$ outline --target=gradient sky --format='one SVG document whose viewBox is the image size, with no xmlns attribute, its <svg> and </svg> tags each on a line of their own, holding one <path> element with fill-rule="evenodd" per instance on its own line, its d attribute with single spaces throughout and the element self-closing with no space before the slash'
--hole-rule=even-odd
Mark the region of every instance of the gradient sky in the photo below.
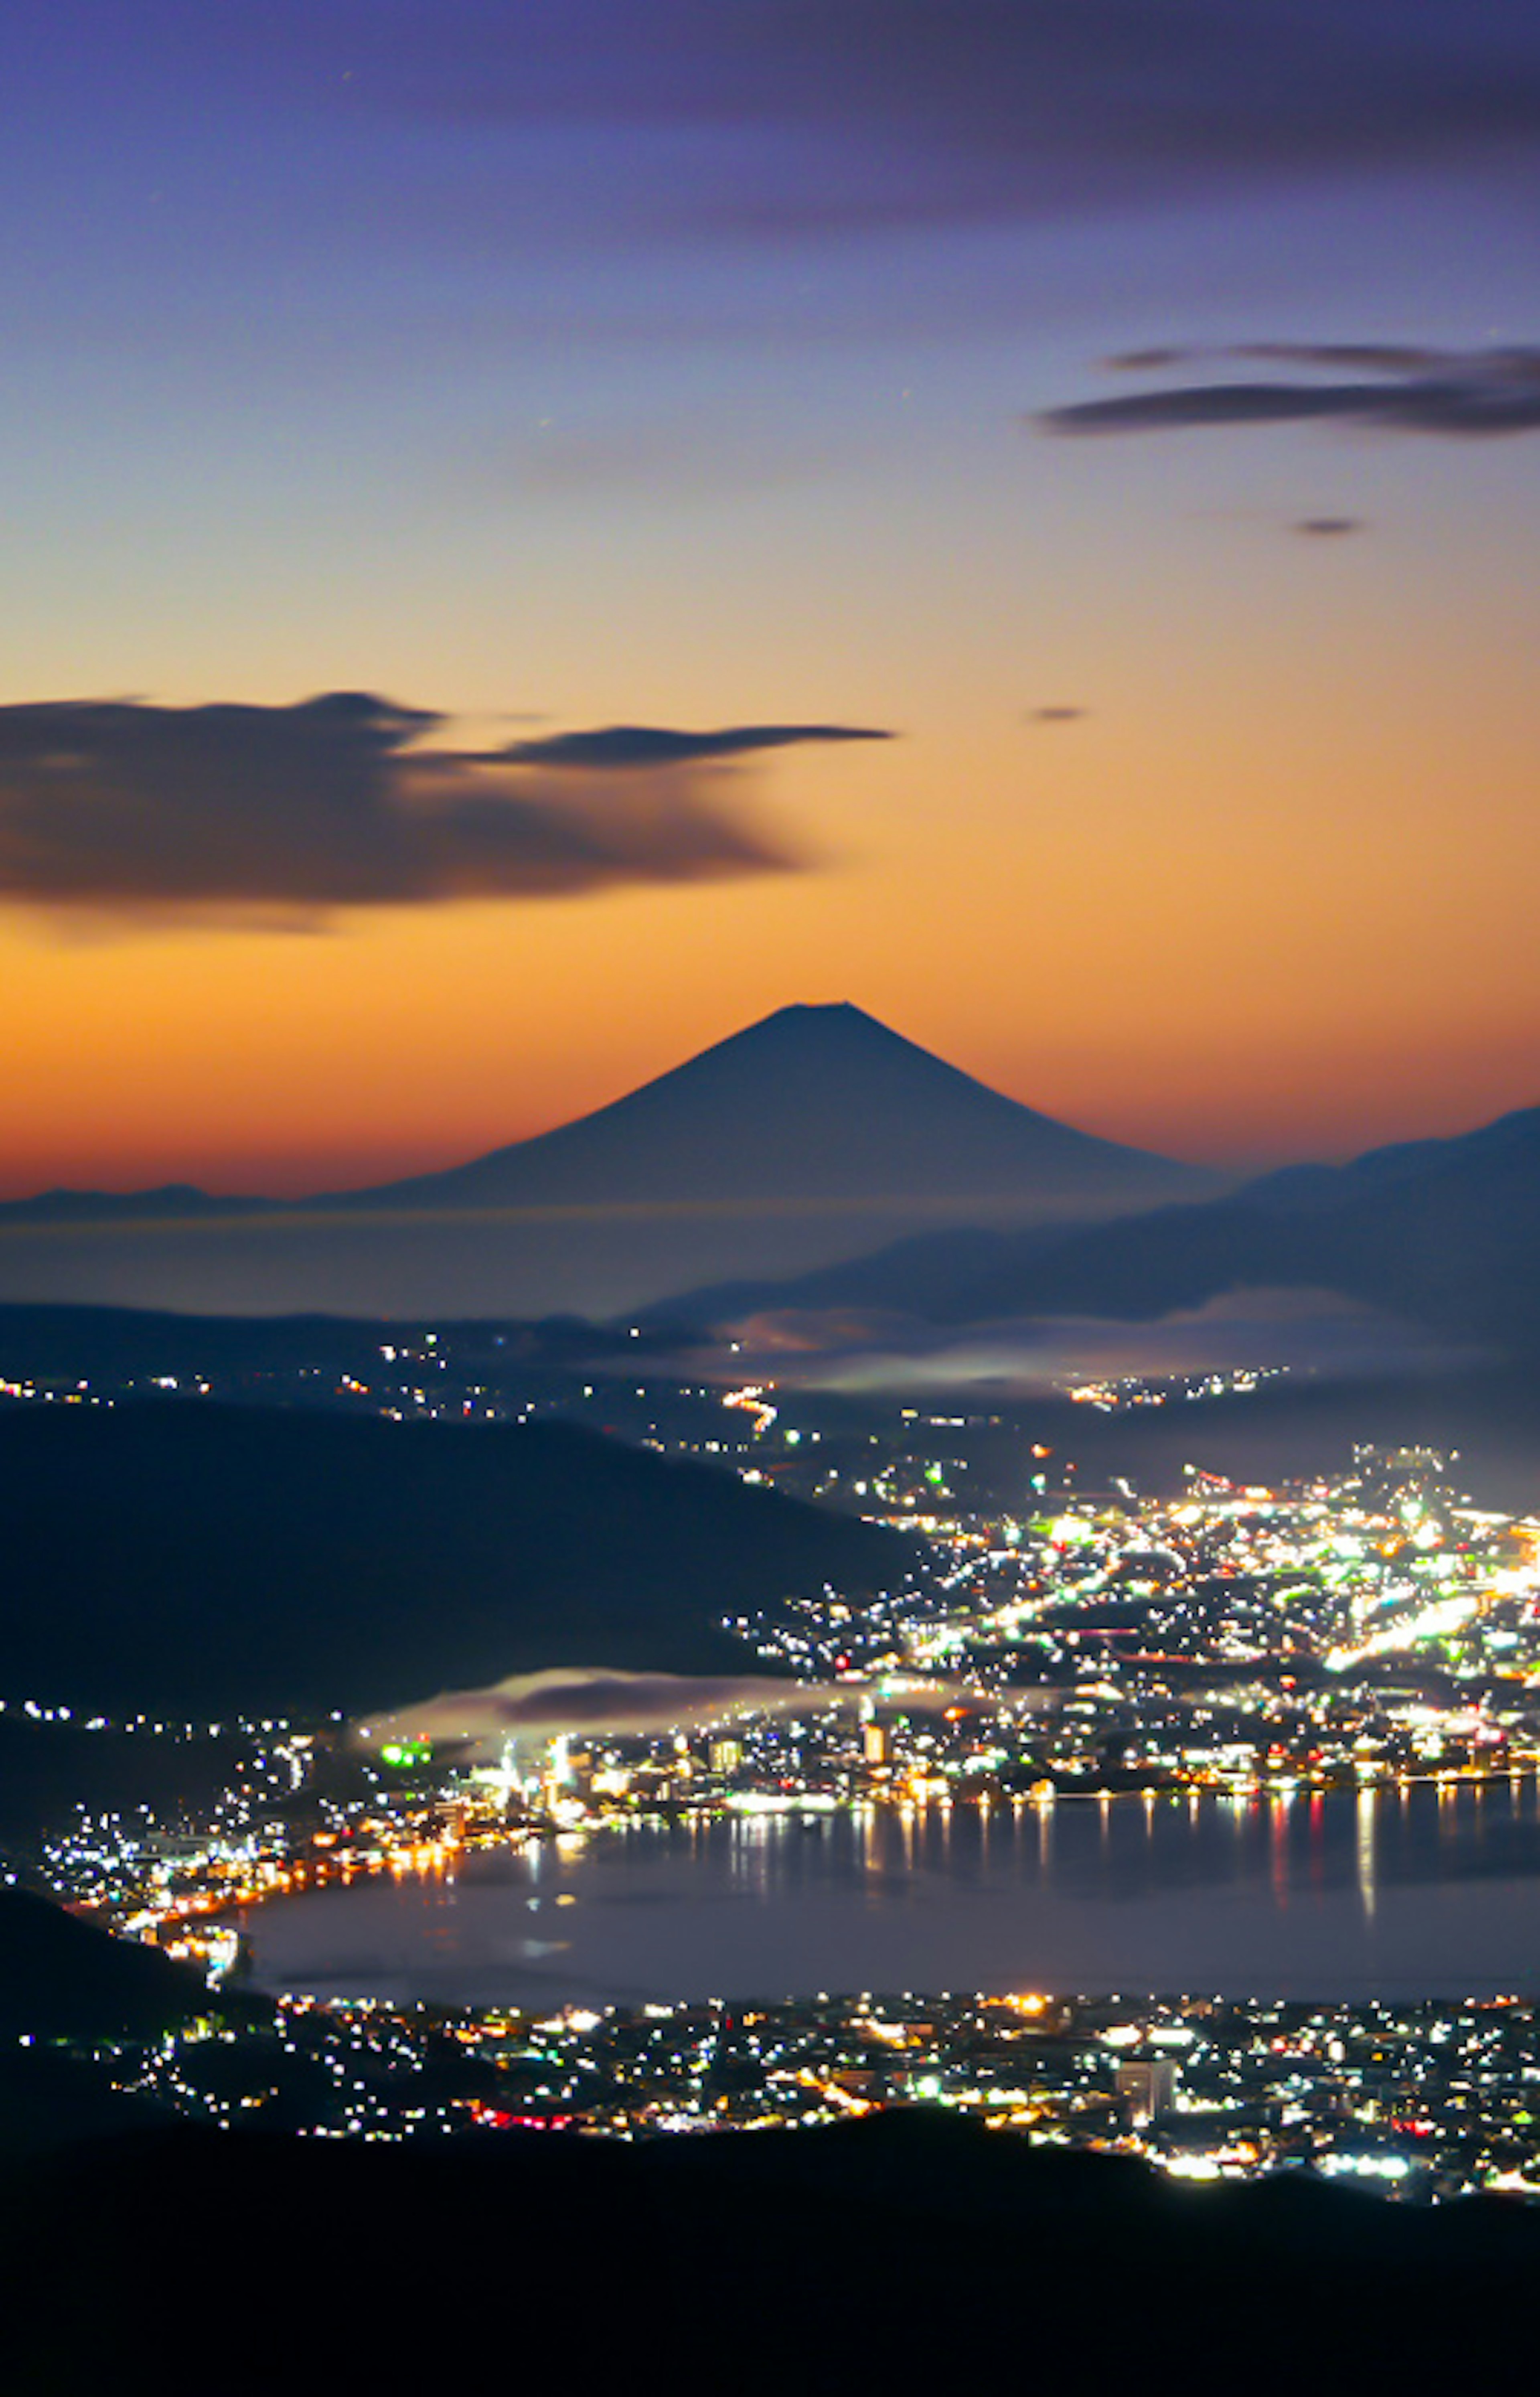
<svg viewBox="0 0 1540 2397">
<path fill-rule="evenodd" d="M 1 255 L 0 964 L 7 989 L 0 1191 L 165 1181 L 295 1192 L 452 1161 L 589 1108 L 786 1000 L 849 998 L 1014 1095 L 1096 1132 L 1215 1161 L 1345 1153 L 1540 1101 L 1540 13 L 1512 0 L 53 0 L 0 26 Z M 538 744 L 614 725 L 735 736 L 647 765 Z M 425 712 L 393 746 L 366 711 L 288 712 L 339 691 Z"/>
</svg>

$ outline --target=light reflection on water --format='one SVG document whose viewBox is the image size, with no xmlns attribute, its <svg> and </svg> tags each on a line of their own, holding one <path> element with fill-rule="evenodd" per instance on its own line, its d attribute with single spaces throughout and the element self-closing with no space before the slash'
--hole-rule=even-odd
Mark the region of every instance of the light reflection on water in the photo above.
<svg viewBox="0 0 1540 2397">
<path fill-rule="evenodd" d="M 469 1855 L 449 1875 L 377 1879 L 277 1901 L 247 1919 L 263 1987 L 483 2003 L 635 2002 L 647 1998 L 775 1996 L 821 1989 L 1185 1989 L 1325 1997 L 1540 1991 L 1540 1788 L 1520 1778 L 1493 1784 L 1423 1784 L 1369 1791 L 869 1808 L 813 1818 L 752 1816 L 625 1828 Z"/>
</svg>

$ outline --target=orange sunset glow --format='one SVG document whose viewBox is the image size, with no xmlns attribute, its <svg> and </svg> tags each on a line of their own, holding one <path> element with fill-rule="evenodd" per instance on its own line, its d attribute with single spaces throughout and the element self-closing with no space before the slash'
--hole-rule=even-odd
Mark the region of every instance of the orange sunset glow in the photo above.
<svg viewBox="0 0 1540 2397">
<path fill-rule="evenodd" d="M 452 1162 L 577 1117 L 790 1000 L 847 998 L 1014 1097 L 1088 1129 L 1186 1158 L 1244 1166 L 1462 1129 L 1538 1096 L 1540 967 L 1536 964 L 1540 436 L 1528 321 L 1538 260 L 1497 160 L 1445 132 L 1431 86 L 1424 174 L 1332 157 L 1305 125 L 1269 132 L 1265 176 L 1221 139 L 1235 88 L 1181 167 L 1091 113 L 1068 152 L 1051 108 L 1029 145 L 980 153 L 978 190 L 916 100 L 898 199 L 881 90 L 857 104 L 837 157 L 809 134 L 806 223 L 770 186 L 681 152 L 675 207 L 555 91 L 537 130 L 506 93 L 484 158 L 396 86 L 301 105 L 278 61 L 233 38 L 198 62 L 199 104 L 124 134 L 156 207 L 100 142 L 72 150 L 103 246 L 81 247 L 77 199 L 44 213 L 51 298 L 18 287 L 12 553 L 30 561 L 7 619 L 0 705 L 0 957 L 7 1000 L 0 1193 L 196 1181 L 211 1189 L 301 1194 Z M 151 763 L 202 712 L 234 711 L 271 746 L 316 694 L 369 694 L 413 716 L 355 728 L 391 797 L 351 848 L 295 764 L 241 764 Z M 620 121 L 672 123 L 647 62 L 632 60 Z M 343 156 L 378 203 L 366 227 L 326 194 Z M 666 744 L 646 774 L 603 750 L 608 727 Z M 65 168 L 24 142 L 36 215 Z M 143 72 L 181 86 L 152 39 Z M 256 144 L 237 173 L 219 129 Z M 741 92 L 721 123 L 759 121 Z"/>
</svg>

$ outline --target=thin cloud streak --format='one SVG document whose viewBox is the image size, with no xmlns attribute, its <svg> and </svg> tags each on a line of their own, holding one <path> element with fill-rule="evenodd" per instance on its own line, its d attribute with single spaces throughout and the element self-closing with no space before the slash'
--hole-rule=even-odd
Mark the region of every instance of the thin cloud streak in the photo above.
<svg viewBox="0 0 1540 2397">
<path fill-rule="evenodd" d="M 627 0 L 529 0 L 513 15 L 492 0 L 442 0 L 431 12 L 396 6 L 382 39 L 380 0 L 279 0 L 288 60 L 370 59 L 353 105 L 518 133 L 566 127 L 624 142 L 661 132 L 688 146 L 688 169 L 664 186 L 626 192 L 654 220 L 790 234 L 1046 214 L 1332 174 L 1402 169 L 1530 154 L 1540 141 L 1540 22 L 1514 0 L 1477 7 L 1423 0 L 1414 23 L 1387 0 L 660 0 L 641 16 Z M 730 137 L 732 157 L 713 153 L 712 136 Z"/>
<path fill-rule="evenodd" d="M 654 727 L 619 726 L 527 740 L 503 752 L 509 762 L 553 767 L 629 770 L 701 763 L 801 744 L 885 741 L 894 737 L 887 730 L 830 725 L 730 727 L 710 731 L 690 732 Z"/>
<path fill-rule="evenodd" d="M 1340 419 L 1379 429 L 1460 438 L 1490 437 L 1540 430 L 1540 347 L 1522 346 L 1458 353 L 1365 344 L 1295 344 L 1270 342 L 1239 345 L 1212 352 L 1172 350 L 1139 353 L 1113 361 L 1114 368 L 1150 371 L 1208 357 L 1332 369 L 1353 367 L 1371 379 L 1348 382 L 1224 381 L 1192 383 L 1062 406 L 1038 414 L 1035 423 L 1049 434 L 1078 436 Z"/>
</svg>

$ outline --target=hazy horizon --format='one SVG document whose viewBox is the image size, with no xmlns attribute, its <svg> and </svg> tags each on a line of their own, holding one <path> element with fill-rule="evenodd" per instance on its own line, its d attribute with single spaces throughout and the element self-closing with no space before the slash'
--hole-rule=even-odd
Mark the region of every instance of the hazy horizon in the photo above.
<svg viewBox="0 0 1540 2397">
<path fill-rule="evenodd" d="M 81 1179 L 24 1185 L 0 1173 L 0 1202 L 45 1195 L 53 1190 L 97 1190 L 129 1195 L 147 1190 L 192 1185 L 221 1197 L 292 1200 L 370 1189 L 454 1168 L 583 1121 L 667 1077 L 710 1049 L 724 1045 L 754 1024 L 743 1024 L 643 1075 L 639 1081 L 599 1095 L 589 1105 L 492 1139 L 475 1150 L 385 1141 L 375 1151 L 351 1152 L 344 1174 L 325 1178 L 326 1151 L 306 1150 L 291 1157 L 268 1151 L 253 1159 L 252 1171 L 263 1175 L 260 1183 L 230 1164 L 207 1173 L 177 1170 L 109 1183 Z M 1394 1140 L 1456 1136 L 1494 1118 L 1463 1114 L 1453 1101 L 1431 1121 L 1407 1099 L 1407 1127 L 1387 1137 L 1346 1137 L 1332 1146 L 1286 1147 L 1272 1145 L 1184 1151 L 1151 1131 L 1137 1140 L 1076 1114 L 1055 1115 L 1025 1091 L 1009 1090 L 971 1073 L 987 1088 L 1069 1128 L 1240 1180 L 1294 1163 L 1344 1163 Z M 792 999 L 784 1007 L 855 1006 L 856 1001 Z M 1540 1101 L 1538 1091 L 1498 1112 L 1510 1113 Z M 912 1038 L 899 1026 L 877 1017 L 886 1029 Z"/>
</svg>

